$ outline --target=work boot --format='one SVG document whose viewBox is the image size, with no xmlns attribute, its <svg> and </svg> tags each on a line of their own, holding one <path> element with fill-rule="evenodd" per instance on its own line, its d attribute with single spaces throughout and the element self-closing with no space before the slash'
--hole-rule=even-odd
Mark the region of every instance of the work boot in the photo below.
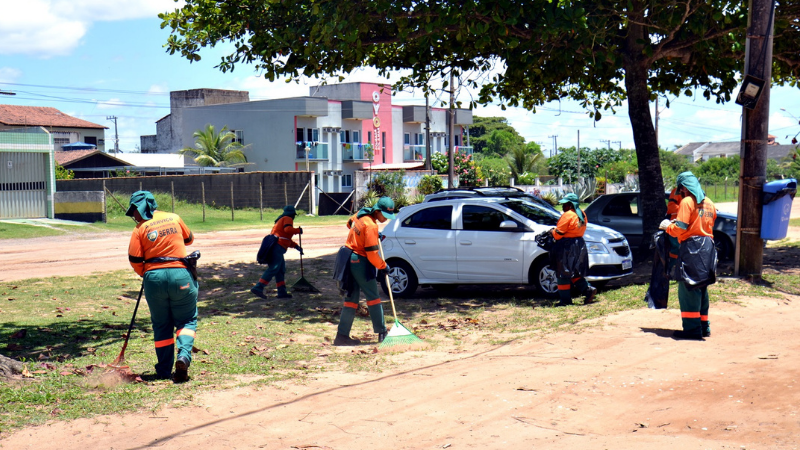
<svg viewBox="0 0 800 450">
<path fill-rule="evenodd" d="M 709 329 L 705 329 L 704 331 L 703 329 L 702 336 L 705 337 L 710 337 L 711 333 L 711 330 Z"/>
<path fill-rule="evenodd" d="M 276 297 L 280 299 L 291 299 L 292 295 L 287 293 L 286 287 L 284 286 L 280 286 L 282 287 L 278 287 L 278 292 Z"/>
<path fill-rule="evenodd" d="M 188 369 L 190 364 L 188 358 L 181 356 L 179 356 L 176 361 L 175 366 L 175 370 L 173 380 L 177 383 L 182 383 L 188 381 Z"/>
<path fill-rule="evenodd" d="M 263 293 L 263 287 L 255 286 L 249 290 L 254 295 L 262 299 L 266 300 L 270 299 Z"/>
<path fill-rule="evenodd" d="M 596 295 L 597 291 L 597 289 L 591 286 L 589 286 L 584 293 L 584 304 L 589 304 L 594 303 L 594 299 Z"/>
<path fill-rule="evenodd" d="M 679 330 L 674 332 L 672 336 L 676 339 L 680 339 L 697 340 L 703 341 L 703 334 L 701 328 L 697 326 L 697 328 L 690 330 Z"/>
<path fill-rule="evenodd" d="M 386 332 L 378 333 L 378 343 L 382 343 L 385 339 L 387 336 L 388 332 L 384 331 Z"/>
<path fill-rule="evenodd" d="M 338 333 L 333 343 L 334 346 L 353 346 L 360 345 L 361 341 L 358 339 L 347 336 Z"/>
</svg>

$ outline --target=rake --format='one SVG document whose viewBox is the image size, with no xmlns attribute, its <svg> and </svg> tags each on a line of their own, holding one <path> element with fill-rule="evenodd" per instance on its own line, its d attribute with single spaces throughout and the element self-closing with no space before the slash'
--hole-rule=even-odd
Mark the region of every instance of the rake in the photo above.
<svg viewBox="0 0 800 450">
<path fill-rule="evenodd" d="M 303 292 L 318 293 L 321 292 L 309 282 L 305 279 L 304 274 L 303 255 L 301 252 L 300 255 L 301 278 L 295 282 L 292 286 L 293 291 Z M 301 249 L 302 247 L 302 232 L 299 236 L 299 243 Z"/>
<path fill-rule="evenodd" d="M 133 327 L 140 302 L 143 292 L 144 287 L 143 283 L 142 283 L 133 314 L 125 339 L 123 346 L 120 353 L 114 361 L 110 364 L 108 366 L 116 370 L 126 371 L 130 371 L 129 366 L 124 364 L 125 357 L 124 356 L 129 340 L 130 335 Z"/>
<path fill-rule="evenodd" d="M 398 319 L 393 298 L 392 287 L 388 273 L 385 273 L 385 280 L 395 321 L 392 327 L 383 341 L 378 347 L 380 349 L 386 349 L 394 347 L 409 346 L 415 346 L 420 344 L 424 344 L 424 341 L 418 337 L 411 331 L 400 323 Z M 378 240 L 381 258 L 385 260 L 380 239 Z"/>
</svg>

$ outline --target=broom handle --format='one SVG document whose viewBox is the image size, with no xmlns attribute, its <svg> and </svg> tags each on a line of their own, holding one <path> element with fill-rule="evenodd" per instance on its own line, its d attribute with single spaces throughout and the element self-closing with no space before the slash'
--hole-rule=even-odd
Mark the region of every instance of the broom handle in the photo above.
<svg viewBox="0 0 800 450">
<path fill-rule="evenodd" d="M 301 278 L 304 278 L 303 257 L 303 255 L 301 252 L 300 254 L 301 274 Z M 302 250 L 302 230 L 301 228 L 301 233 L 297 236 L 299 236 L 299 245 Z"/>
<path fill-rule="evenodd" d="M 385 281 L 388 288 L 388 292 L 393 313 L 396 321 L 397 319 L 397 315 L 393 299 L 392 288 L 388 274 L 386 271 L 385 276 Z M 385 261 L 384 255 L 380 238 L 378 240 L 381 257 Z"/>
</svg>

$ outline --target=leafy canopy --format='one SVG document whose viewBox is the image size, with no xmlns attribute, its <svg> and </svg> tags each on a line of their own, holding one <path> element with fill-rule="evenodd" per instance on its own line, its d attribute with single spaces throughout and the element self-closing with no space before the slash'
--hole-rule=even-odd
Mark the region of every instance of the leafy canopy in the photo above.
<svg viewBox="0 0 800 450">
<path fill-rule="evenodd" d="M 223 167 L 247 164 L 247 159 L 243 151 L 246 148 L 240 143 L 235 141 L 236 135 L 225 126 L 217 133 L 213 125 L 208 124 L 204 129 L 198 130 L 193 133 L 195 144 L 193 148 L 189 147 L 181 149 L 179 153 L 193 156 L 198 165 L 206 167 Z"/>
</svg>

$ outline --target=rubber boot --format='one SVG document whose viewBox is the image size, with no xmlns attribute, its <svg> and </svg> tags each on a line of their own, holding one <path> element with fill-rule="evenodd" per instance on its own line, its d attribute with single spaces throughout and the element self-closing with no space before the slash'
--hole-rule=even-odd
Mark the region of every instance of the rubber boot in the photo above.
<svg viewBox="0 0 800 450">
<path fill-rule="evenodd" d="M 277 298 L 282 299 L 290 299 L 293 297 L 292 295 L 287 293 L 287 290 L 285 284 L 284 284 L 277 286 Z"/>
<path fill-rule="evenodd" d="M 710 337 L 711 333 L 710 326 L 710 322 L 708 321 L 701 321 L 702 335 L 704 337 Z"/>
</svg>

